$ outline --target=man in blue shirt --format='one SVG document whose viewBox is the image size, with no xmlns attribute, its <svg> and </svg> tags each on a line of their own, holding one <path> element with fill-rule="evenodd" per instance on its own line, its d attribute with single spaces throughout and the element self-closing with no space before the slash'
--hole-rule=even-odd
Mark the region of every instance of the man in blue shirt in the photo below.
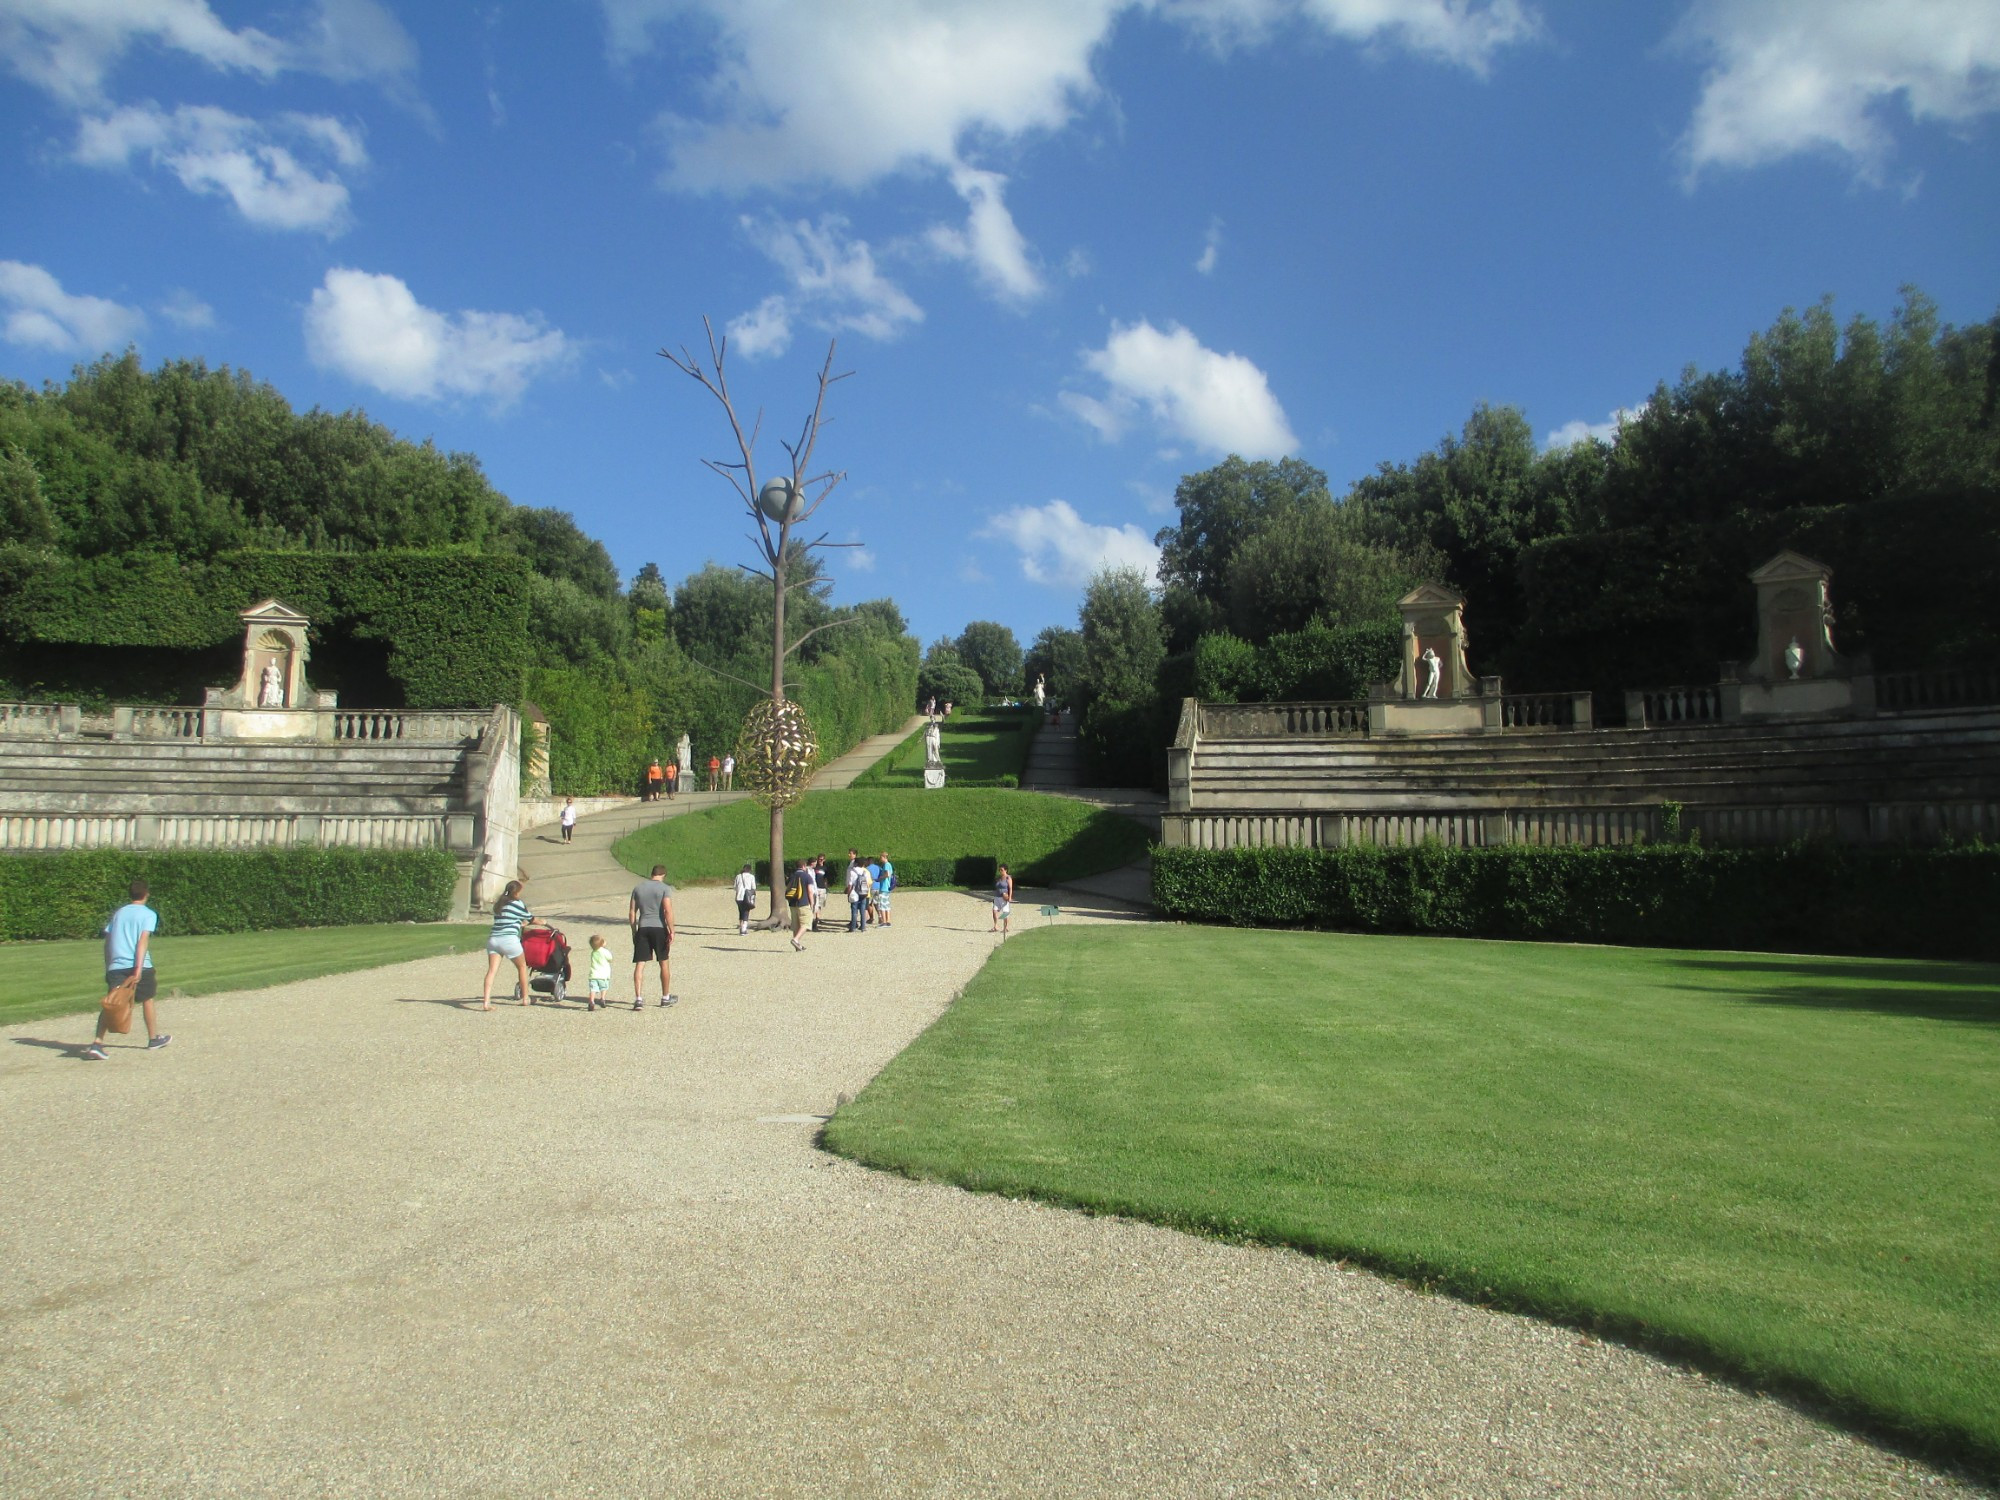
<svg viewBox="0 0 2000 1500">
<path fill-rule="evenodd" d="M 158 1030 L 155 1003 L 157 980 L 150 951 L 150 940 L 158 925 L 157 913 L 149 907 L 149 885 L 139 878 L 129 885 L 130 902 L 116 909 L 104 929 L 106 985 L 108 990 L 137 975 L 134 999 L 141 1007 L 149 1039 L 148 1050 L 156 1050 L 169 1044 L 172 1036 Z M 81 1055 L 88 1060 L 107 1060 L 103 1042 L 107 1032 L 107 1018 L 100 1009 L 94 1041 Z"/>
</svg>

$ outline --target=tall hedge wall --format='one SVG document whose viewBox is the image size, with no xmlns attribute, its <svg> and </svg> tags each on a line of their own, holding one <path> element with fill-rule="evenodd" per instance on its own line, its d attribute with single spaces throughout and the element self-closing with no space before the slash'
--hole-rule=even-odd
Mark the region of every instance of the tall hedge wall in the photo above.
<svg viewBox="0 0 2000 1500">
<path fill-rule="evenodd" d="M 456 877 L 456 861 L 442 850 L 367 850 L 347 848 L 276 849 L 135 853 L 101 850 L 0 856 L 0 940 L 97 937 L 110 910 L 128 900 L 129 883 L 137 877 L 149 881 L 163 936 L 370 923 L 442 920 L 448 916 Z"/>
<path fill-rule="evenodd" d="M 1163 916 L 1214 923 L 1450 936 L 1585 941 L 1651 946 L 1873 954 L 2000 960 L 2000 847 L 1870 850 L 1811 844 L 1769 849 L 1717 849 L 1691 845 L 1582 849 L 1527 847 L 1468 849 L 1429 845 L 1404 848 L 1155 850 L 1153 901 Z"/>
<path fill-rule="evenodd" d="M 1733 517 L 1712 525 L 1632 529 L 1538 541 L 1524 549 L 1520 563 L 1525 616 L 1500 664 L 1480 663 L 1476 603 L 1468 604 L 1475 669 L 1504 671 L 1509 689 L 1524 691 L 1591 688 L 1599 693 L 1599 711 L 1616 706 L 1621 689 L 1714 681 L 1719 662 L 1747 658 L 1755 648 L 1755 591 L 1747 575 L 1782 548 L 1791 548 L 1832 565 L 1837 644 L 1845 651 L 1870 651 L 1883 669 L 1991 656 L 2000 640 L 2000 493 L 1967 491 Z"/>
<path fill-rule="evenodd" d="M 388 675 L 411 708 L 477 707 L 519 702 L 528 655 L 527 564 L 519 558 L 455 552 L 384 551 L 365 554 L 238 552 L 186 563 L 166 553 L 136 553 L 75 560 L 32 548 L 0 548 L 0 637 L 13 643 L 16 662 L 31 662 L 35 645 L 224 651 L 242 636 L 238 610 L 275 596 L 312 619 L 314 636 L 381 643 Z"/>
</svg>

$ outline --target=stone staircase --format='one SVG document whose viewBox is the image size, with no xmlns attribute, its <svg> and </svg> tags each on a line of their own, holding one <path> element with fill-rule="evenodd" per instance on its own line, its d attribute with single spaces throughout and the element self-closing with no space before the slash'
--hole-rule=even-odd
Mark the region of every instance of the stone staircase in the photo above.
<svg viewBox="0 0 2000 1500">
<path fill-rule="evenodd" d="M 1192 753 L 1185 805 L 1168 812 L 1166 838 L 1212 847 L 1237 843 L 1452 842 L 1621 842 L 1662 836 L 1662 803 L 1684 804 L 1684 827 L 1730 842 L 1775 842 L 1819 835 L 1857 842 L 2000 835 L 2000 709 L 1984 708 L 1846 720 L 1577 731 L 1551 730 L 1428 738 L 1378 739 L 1352 734 L 1201 738 Z"/>
<path fill-rule="evenodd" d="M 110 811 L 155 814 L 317 813 L 347 815 L 441 815 L 462 805 L 464 749 L 454 745 L 363 745 L 99 742 L 87 740 L 9 743 L 0 755 L 0 813 L 63 813 L 81 816 Z"/>
<path fill-rule="evenodd" d="M 1022 788 L 1047 791 L 1065 791 L 1084 785 L 1083 765 L 1074 714 L 1065 713 L 1060 724 L 1042 723 L 1031 743 L 1021 782 Z"/>
</svg>

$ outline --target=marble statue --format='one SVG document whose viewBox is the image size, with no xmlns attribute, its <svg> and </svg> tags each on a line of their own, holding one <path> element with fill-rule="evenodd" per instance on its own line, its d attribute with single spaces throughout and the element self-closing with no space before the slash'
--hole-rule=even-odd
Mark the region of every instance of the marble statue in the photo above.
<svg viewBox="0 0 2000 1500">
<path fill-rule="evenodd" d="M 1436 699 L 1439 695 L 1442 672 L 1442 662 L 1434 648 L 1427 646 L 1420 657 L 1426 676 L 1418 696 L 1428 699 Z"/>
<path fill-rule="evenodd" d="M 677 758 L 683 786 L 692 787 L 693 759 L 691 741 L 687 734 L 683 732 L 677 743 Z"/>
<path fill-rule="evenodd" d="M 275 660 L 266 663 L 261 675 L 258 702 L 259 708 L 283 708 L 285 704 L 284 686 L 280 669 Z"/>
<path fill-rule="evenodd" d="M 943 766 L 941 750 L 941 728 L 938 721 L 932 720 L 927 726 L 924 733 L 925 763 L 927 768 L 939 768 Z"/>
<path fill-rule="evenodd" d="M 1033 691 L 1034 700 L 1038 709 L 1046 706 L 1046 687 L 1044 674 L 1038 674 Z"/>
</svg>

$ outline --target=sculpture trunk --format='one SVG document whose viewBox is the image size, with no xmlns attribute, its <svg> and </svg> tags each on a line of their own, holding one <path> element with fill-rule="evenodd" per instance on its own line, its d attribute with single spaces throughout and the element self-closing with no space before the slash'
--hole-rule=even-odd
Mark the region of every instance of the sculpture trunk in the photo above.
<svg viewBox="0 0 2000 1500">
<path fill-rule="evenodd" d="M 785 580 L 786 544 L 789 538 L 790 522 L 788 518 L 780 524 L 780 539 L 773 565 L 774 591 L 774 612 L 772 660 L 772 699 L 774 703 L 783 699 L 785 648 Z M 788 872 L 784 862 L 783 803 L 774 798 L 770 811 L 769 842 L 769 861 L 771 892 L 771 910 L 765 924 L 776 929 L 788 925 L 784 890 Z"/>
</svg>

